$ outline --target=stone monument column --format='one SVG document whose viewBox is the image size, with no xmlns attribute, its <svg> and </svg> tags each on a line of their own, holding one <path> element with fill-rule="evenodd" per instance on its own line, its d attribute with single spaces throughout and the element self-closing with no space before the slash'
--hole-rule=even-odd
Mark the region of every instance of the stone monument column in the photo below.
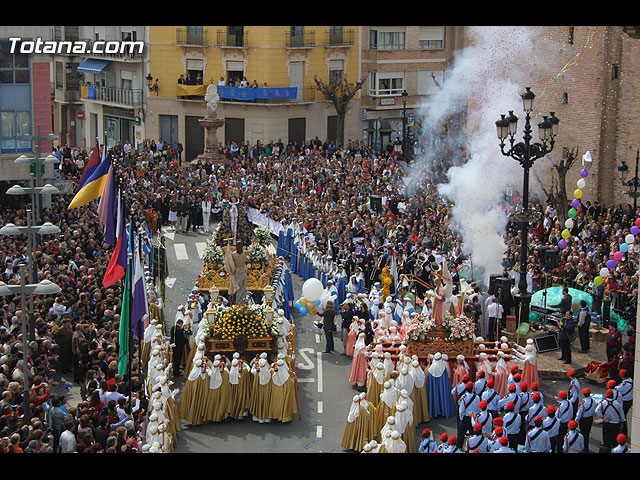
<svg viewBox="0 0 640 480">
<path fill-rule="evenodd" d="M 213 164 L 228 163 L 228 158 L 219 153 L 217 147 L 217 129 L 223 126 L 225 122 L 224 119 L 217 118 L 216 110 L 219 97 L 217 93 L 217 86 L 211 83 L 207 88 L 205 99 L 207 108 L 206 118 L 198 119 L 205 131 L 205 139 L 204 152 L 196 157 L 195 161 L 209 162 Z"/>
<path fill-rule="evenodd" d="M 218 152 L 217 137 L 217 129 L 225 124 L 224 119 L 216 119 L 203 118 L 198 120 L 205 130 L 205 139 L 204 152 L 196 157 L 196 161 L 208 162 L 213 164 L 222 162 L 227 163 L 228 158 Z"/>
</svg>

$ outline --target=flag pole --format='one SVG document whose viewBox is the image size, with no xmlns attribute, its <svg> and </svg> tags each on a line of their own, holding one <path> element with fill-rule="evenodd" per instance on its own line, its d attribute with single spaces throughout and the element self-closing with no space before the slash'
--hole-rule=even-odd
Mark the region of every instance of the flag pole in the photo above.
<svg viewBox="0 0 640 480">
<path fill-rule="evenodd" d="M 133 348 L 133 337 L 131 334 L 131 325 L 133 301 L 133 297 L 132 293 L 133 287 L 132 283 L 133 263 L 133 248 L 128 253 L 128 266 L 126 274 L 129 278 L 129 290 L 124 294 L 128 295 L 129 301 L 128 317 L 127 327 L 129 334 L 128 370 L 129 396 L 129 406 L 133 409 L 132 401 L 133 385 L 132 378 Z M 130 245 L 135 246 L 135 238 L 133 226 L 133 217 L 130 215 L 130 227 L 129 231 L 131 236 Z"/>
<path fill-rule="evenodd" d="M 138 327 L 137 338 L 138 336 L 138 376 L 139 380 L 142 380 L 142 339 L 144 328 L 144 317 L 139 320 Z M 142 260 L 142 227 L 140 227 L 139 231 L 138 254 L 139 258 Z M 143 290 L 145 298 L 145 302 L 147 301 L 146 292 L 147 285 L 146 284 L 146 280 L 143 272 Z M 140 265 L 144 270 L 144 262 L 141 260 Z"/>
</svg>

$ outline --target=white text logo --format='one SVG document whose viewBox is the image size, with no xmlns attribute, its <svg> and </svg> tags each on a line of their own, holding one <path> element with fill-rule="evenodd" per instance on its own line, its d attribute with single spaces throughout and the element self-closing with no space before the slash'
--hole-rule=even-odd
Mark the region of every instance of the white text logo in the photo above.
<svg viewBox="0 0 640 480">
<path fill-rule="evenodd" d="M 33 54 L 94 54 L 98 55 L 102 54 L 131 55 L 142 54 L 144 47 L 144 42 L 140 41 L 111 41 L 97 40 L 92 42 L 82 41 L 48 41 L 37 38 L 34 40 L 23 40 L 20 38 L 12 37 L 8 39 L 11 43 L 10 50 L 11 53 Z"/>
</svg>

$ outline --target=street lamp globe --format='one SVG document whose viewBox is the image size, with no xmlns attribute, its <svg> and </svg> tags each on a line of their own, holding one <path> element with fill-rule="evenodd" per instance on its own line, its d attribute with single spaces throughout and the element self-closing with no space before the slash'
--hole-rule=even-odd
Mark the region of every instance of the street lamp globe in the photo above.
<svg viewBox="0 0 640 480">
<path fill-rule="evenodd" d="M 622 160 L 620 164 L 617 168 L 620 179 L 623 183 L 625 182 L 627 177 L 629 168 L 626 164 L 624 160 Z"/>
<path fill-rule="evenodd" d="M 543 116 L 543 120 L 538 124 L 539 132 L 539 138 L 543 141 L 547 141 L 551 139 L 552 135 L 552 125 L 547 116 Z"/>
<path fill-rule="evenodd" d="M 24 155 L 21 155 L 15 159 L 14 162 L 16 164 L 31 164 L 32 159 L 31 159 Z"/>
<path fill-rule="evenodd" d="M 13 186 L 9 188 L 6 192 L 6 194 L 11 195 L 23 195 L 26 193 L 24 189 L 19 185 L 13 185 Z"/>
<path fill-rule="evenodd" d="M 21 233 L 19 229 L 12 223 L 8 223 L 1 227 L 0 230 L 0 235 L 4 235 L 9 236 L 19 235 Z"/>
<path fill-rule="evenodd" d="M 508 111 L 509 115 L 508 115 L 507 119 L 509 123 L 509 134 L 513 136 L 514 135 L 516 134 L 517 130 L 518 117 L 512 112 L 514 111 Z"/>
<path fill-rule="evenodd" d="M 50 222 L 44 222 L 38 229 L 38 233 L 42 235 L 51 234 L 57 234 L 61 231 L 59 227 L 55 225 Z"/>
<path fill-rule="evenodd" d="M 551 134 L 554 138 L 557 135 L 559 127 L 559 119 L 555 116 L 555 112 L 550 112 L 550 116 L 549 121 L 550 121 L 552 126 L 552 130 Z"/>
<path fill-rule="evenodd" d="M 535 94 L 531 91 L 530 87 L 526 87 L 526 91 L 521 95 L 523 103 L 523 108 L 525 112 L 532 112 L 533 110 L 533 102 L 535 98 Z"/>
<path fill-rule="evenodd" d="M 501 118 L 497 121 L 495 123 L 497 131 L 497 137 L 501 140 L 506 139 L 509 134 L 510 126 L 510 122 L 506 119 L 506 115 L 501 114 Z"/>
<path fill-rule="evenodd" d="M 40 193 L 42 194 L 46 194 L 50 195 L 59 193 L 59 189 L 56 187 L 50 184 L 46 184 L 41 188 Z"/>
<path fill-rule="evenodd" d="M 47 295 L 56 294 L 61 291 L 61 287 L 54 283 L 48 280 L 44 279 L 38 283 L 33 292 L 34 294 L 41 295 Z"/>
</svg>

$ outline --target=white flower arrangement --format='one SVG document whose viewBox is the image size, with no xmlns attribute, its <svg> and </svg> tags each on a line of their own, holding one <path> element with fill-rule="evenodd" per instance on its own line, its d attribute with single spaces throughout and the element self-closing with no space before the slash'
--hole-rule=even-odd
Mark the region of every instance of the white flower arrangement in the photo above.
<svg viewBox="0 0 640 480">
<path fill-rule="evenodd" d="M 265 307 L 266 309 L 266 304 L 250 304 L 252 305 L 248 305 L 248 308 L 253 311 L 257 313 L 264 319 L 265 318 L 264 311 Z"/>
<path fill-rule="evenodd" d="M 207 244 L 205 249 L 204 256 L 204 260 L 208 263 L 212 263 L 216 264 L 224 262 L 224 255 L 221 247 L 216 244 L 214 240 L 210 240 Z"/>
<path fill-rule="evenodd" d="M 266 248 L 260 245 L 256 245 L 252 251 L 252 252 L 248 254 L 246 259 L 248 263 L 258 263 L 263 264 L 267 263 L 268 259 Z"/>
<path fill-rule="evenodd" d="M 269 231 L 265 226 L 259 226 L 254 229 L 254 233 L 256 238 L 256 244 L 261 247 L 266 248 L 270 244 L 272 240 L 271 235 Z"/>
<path fill-rule="evenodd" d="M 206 322 L 202 322 L 202 326 L 200 327 L 203 333 L 204 338 L 209 336 L 210 328 L 209 323 L 205 321 Z"/>
</svg>

